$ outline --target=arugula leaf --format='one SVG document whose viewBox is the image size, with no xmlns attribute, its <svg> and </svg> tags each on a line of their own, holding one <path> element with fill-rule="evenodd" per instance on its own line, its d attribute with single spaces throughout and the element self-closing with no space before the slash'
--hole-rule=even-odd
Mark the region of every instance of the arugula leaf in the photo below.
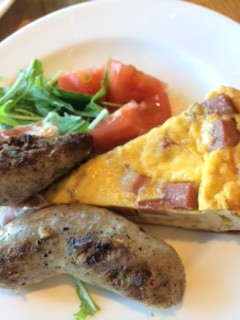
<svg viewBox="0 0 240 320">
<path fill-rule="evenodd" d="M 42 64 L 40 60 L 33 59 L 26 70 L 20 70 L 15 81 L 10 88 L 1 88 L 0 93 L 0 124 L 10 127 L 25 125 L 36 121 L 40 121 L 46 118 L 46 122 L 52 120 L 58 124 L 60 134 L 64 134 L 77 131 L 86 132 L 92 130 L 96 124 L 108 115 L 108 111 L 100 105 L 100 99 L 106 95 L 106 88 L 107 71 L 106 71 L 99 91 L 93 96 L 62 90 L 53 85 L 50 85 L 51 82 L 44 77 Z"/>
<path fill-rule="evenodd" d="M 84 132 L 88 132 L 89 130 L 88 125 L 80 116 L 70 115 L 66 113 L 62 116 L 54 112 L 50 112 L 46 118 L 42 121 L 47 123 L 49 122 L 54 124 L 57 125 L 60 135 L 68 134 L 69 133 L 79 131 Z"/>
<path fill-rule="evenodd" d="M 93 95 L 88 105 L 87 106 L 88 109 L 92 110 L 99 111 L 99 106 L 96 102 L 100 100 L 101 99 L 106 96 L 107 91 L 106 89 L 106 85 L 108 77 L 108 72 L 109 60 L 105 67 L 103 79 L 101 82 L 100 89 L 95 95 Z"/>
<path fill-rule="evenodd" d="M 77 109 L 81 109 L 89 103 L 91 99 L 91 96 L 85 94 L 74 92 L 64 90 L 60 89 L 55 86 L 53 86 L 52 88 L 51 86 L 52 93 L 54 96 L 65 101 L 69 103 Z"/>
<path fill-rule="evenodd" d="M 96 303 L 94 302 L 84 284 L 80 280 L 75 278 L 76 287 L 78 296 L 81 301 L 80 308 L 78 312 L 74 314 L 74 319 L 77 320 L 83 320 L 87 319 L 88 316 L 93 316 L 96 312 L 100 310 L 100 309 Z"/>
</svg>

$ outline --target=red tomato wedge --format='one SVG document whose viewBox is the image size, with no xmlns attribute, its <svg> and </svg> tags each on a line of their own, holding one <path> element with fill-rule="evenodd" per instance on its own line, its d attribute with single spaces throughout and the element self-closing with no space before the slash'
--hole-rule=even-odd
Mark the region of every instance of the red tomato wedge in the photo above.
<svg viewBox="0 0 240 320">
<path fill-rule="evenodd" d="M 139 104 L 133 101 L 126 104 L 121 108 L 116 111 L 102 121 L 93 129 L 91 133 L 94 139 L 94 148 L 102 152 L 110 150 L 116 146 L 121 145 L 132 139 L 137 137 L 147 132 L 154 127 L 158 125 L 163 123 L 166 119 L 170 117 L 170 113 L 169 108 L 163 108 L 159 105 L 153 106 L 154 105 L 149 106 L 146 101 Z"/>
<path fill-rule="evenodd" d="M 115 103 L 124 104 L 132 100 L 139 102 L 137 103 L 150 99 L 157 94 L 159 95 L 158 99 L 161 99 L 161 93 L 165 92 L 166 84 L 159 80 L 138 70 L 132 65 L 125 65 L 117 61 L 111 60 L 109 64 L 108 77 L 107 101 L 113 102 Z"/>
<path fill-rule="evenodd" d="M 120 62 L 113 60 L 112 59 L 109 63 L 107 90 L 107 95 L 106 100 L 115 103 L 124 104 L 132 100 L 139 102 L 145 101 L 152 98 L 155 94 L 159 95 L 158 99 L 161 100 L 161 94 L 165 92 L 166 84 L 159 80 L 138 70 L 133 65 L 126 65 Z M 95 94 L 100 88 L 101 82 L 103 78 L 104 70 L 104 66 L 91 68 L 79 71 L 74 71 L 63 75 L 58 78 L 58 86 L 60 89 L 89 94 Z"/>
<path fill-rule="evenodd" d="M 145 133 L 154 127 L 160 125 L 171 116 L 171 111 L 166 89 L 165 83 L 137 69 L 131 65 L 126 65 L 113 59 L 109 63 L 106 101 L 124 105 L 96 126 L 91 133 L 94 138 L 95 148 L 101 151 L 106 151 L 118 145 L 120 145 L 140 135 Z M 61 89 L 90 94 L 96 93 L 99 89 L 104 73 L 104 67 L 98 67 L 84 70 L 79 72 L 72 72 L 62 76 L 58 80 L 58 85 Z"/>
<path fill-rule="evenodd" d="M 79 92 L 84 94 L 93 95 L 100 89 L 101 82 L 103 78 L 104 72 L 104 67 L 102 66 L 103 67 L 91 68 L 79 71 L 74 71 L 63 75 L 58 78 L 58 87 L 61 89 L 75 92 Z"/>
</svg>

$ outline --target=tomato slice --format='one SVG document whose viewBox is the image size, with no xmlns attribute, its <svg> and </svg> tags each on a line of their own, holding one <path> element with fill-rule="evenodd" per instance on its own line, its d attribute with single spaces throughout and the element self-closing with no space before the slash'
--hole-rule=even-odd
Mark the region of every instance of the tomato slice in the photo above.
<svg viewBox="0 0 240 320">
<path fill-rule="evenodd" d="M 94 138 L 96 150 L 106 151 L 118 145 L 120 145 L 140 135 L 161 124 L 172 115 L 166 89 L 165 83 L 137 69 L 131 65 L 126 65 L 118 61 L 112 60 L 109 63 L 106 101 L 124 105 L 123 107 L 113 113 L 107 118 L 97 125 L 93 131 L 91 132 Z M 79 72 L 73 72 L 63 76 L 58 79 L 58 84 L 61 89 L 69 90 L 89 94 L 94 94 L 99 90 L 104 73 L 104 67 L 98 67 L 84 70 Z"/>
<path fill-rule="evenodd" d="M 108 85 L 107 101 L 113 102 L 115 103 L 124 104 L 132 100 L 139 102 L 150 100 L 154 96 L 157 94 L 159 95 L 159 99 L 161 99 L 161 95 L 166 89 L 166 84 L 159 80 L 141 71 L 136 69 L 135 66 L 122 64 L 122 63 L 117 61 L 111 60 L 109 64 Z"/>
<path fill-rule="evenodd" d="M 121 145 L 132 139 L 137 137 L 147 132 L 154 127 L 159 125 L 163 123 L 166 119 L 170 117 L 170 108 L 157 104 L 149 106 L 147 102 L 143 102 L 139 104 L 133 101 L 126 104 L 121 108 L 116 111 L 102 121 L 93 129 L 91 133 L 94 139 L 94 146 L 97 151 L 104 152 L 110 150 L 116 146 Z"/>
<path fill-rule="evenodd" d="M 115 146 L 119 145 L 135 137 L 139 129 L 139 123 L 138 114 L 137 110 L 138 106 L 136 102 L 130 102 L 120 109 L 116 111 L 99 123 L 91 132 L 94 139 L 94 146 L 97 150 L 102 151 L 106 151 L 111 149 Z"/>
<path fill-rule="evenodd" d="M 95 68 L 91 68 L 79 71 L 74 71 L 63 75 L 58 78 L 58 87 L 61 89 L 75 92 L 79 92 L 84 94 L 93 95 L 97 92 L 99 91 L 102 79 L 103 79 L 104 72 L 104 68 L 103 66 Z"/>
<path fill-rule="evenodd" d="M 124 104 L 132 100 L 138 102 L 147 101 L 154 104 L 158 102 L 162 104 L 166 102 L 165 93 L 166 87 L 165 83 L 137 69 L 131 65 L 126 65 L 120 62 L 110 59 L 108 72 L 107 95 L 106 100 L 113 103 Z M 89 68 L 84 70 L 72 72 L 63 75 L 58 78 L 58 85 L 60 89 L 89 94 L 95 94 L 100 88 L 104 73 L 104 66 L 93 68 Z M 151 100 L 155 95 L 155 101 Z"/>
</svg>

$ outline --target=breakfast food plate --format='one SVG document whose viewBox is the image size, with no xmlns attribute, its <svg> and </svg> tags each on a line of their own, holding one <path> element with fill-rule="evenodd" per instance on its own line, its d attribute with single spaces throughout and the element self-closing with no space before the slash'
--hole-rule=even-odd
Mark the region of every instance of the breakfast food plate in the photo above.
<svg viewBox="0 0 240 320">
<path fill-rule="evenodd" d="M 3 16 L 10 7 L 13 4 L 14 0 L 0 0 L 0 17 Z"/>
<path fill-rule="evenodd" d="M 134 65 L 138 68 L 163 80 L 168 84 L 169 96 L 174 112 L 178 112 L 190 103 L 203 100 L 205 94 L 221 84 L 240 88 L 240 71 L 238 64 L 240 53 L 240 45 L 239 41 L 240 31 L 239 25 L 231 20 L 209 10 L 182 1 L 170 0 L 97 0 L 66 8 L 42 18 L 18 31 L 0 44 L 0 62 L 1 86 L 8 84 L 13 80 L 20 69 L 26 67 L 31 58 L 38 58 L 43 62 L 46 74 L 51 75 L 59 71 L 65 71 L 94 66 L 104 63 L 110 57 Z M 144 230 L 159 238 L 163 239 L 175 248 L 182 260 L 185 268 L 187 285 L 184 298 L 181 304 L 166 310 L 152 309 L 109 292 L 90 286 L 90 291 L 101 310 L 93 317 L 97 320 L 106 319 L 137 319 L 141 320 L 150 319 L 238 319 L 240 314 L 238 306 L 238 290 L 240 283 L 238 272 L 240 261 L 240 247 L 239 234 L 221 234 L 177 229 L 157 226 L 143 225 Z M 73 319 L 73 314 L 77 311 L 79 303 L 72 280 L 68 275 L 47 280 L 17 293 L 4 289 L 0 289 L 0 304 L 2 317 L 7 320 L 47 319 L 51 318 L 63 320 Z"/>
</svg>

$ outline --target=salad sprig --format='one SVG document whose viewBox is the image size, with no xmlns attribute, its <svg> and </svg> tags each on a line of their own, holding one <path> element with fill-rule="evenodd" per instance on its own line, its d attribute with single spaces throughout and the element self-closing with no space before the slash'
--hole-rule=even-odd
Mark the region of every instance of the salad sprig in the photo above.
<svg viewBox="0 0 240 320">
<path fill-rule="evenodd" d="M 94 302 L 89 293 L 83 282 L 82 283 L 79 279 L 75 278 L 76 287 L 78 296 L 81 302 L 79 311 L 78 312 L 74 314 L 74 320 L 83 320 L 87 319 L 88 316 L 94 316 L 95 313 L 100 310 L 100 309 L 96 303 Z"/>
<path fill-rule="evenodd" d="M 92 96 L 84 94 L 67 91 L 58 88 L 51 79 L 47 79 L 44 75 L 42 62 L 34 58 L 25 70 L 21 70 L 18 74 L 13 84 L 7 88 L 0 88 L 0 122 L 3 127 L 8 128 L 29 124 L 38 121 L 54 122 L 57 126 L 60 134 L 65 134 L 76 131 L 87 132 L 91 130 L 104 118 L 108 115 L 107 109 L 101 106 L 101 100 L 106 94 L 107 68 L 106 67 L 100 89 L 96 94 Z"/>
</svg>

